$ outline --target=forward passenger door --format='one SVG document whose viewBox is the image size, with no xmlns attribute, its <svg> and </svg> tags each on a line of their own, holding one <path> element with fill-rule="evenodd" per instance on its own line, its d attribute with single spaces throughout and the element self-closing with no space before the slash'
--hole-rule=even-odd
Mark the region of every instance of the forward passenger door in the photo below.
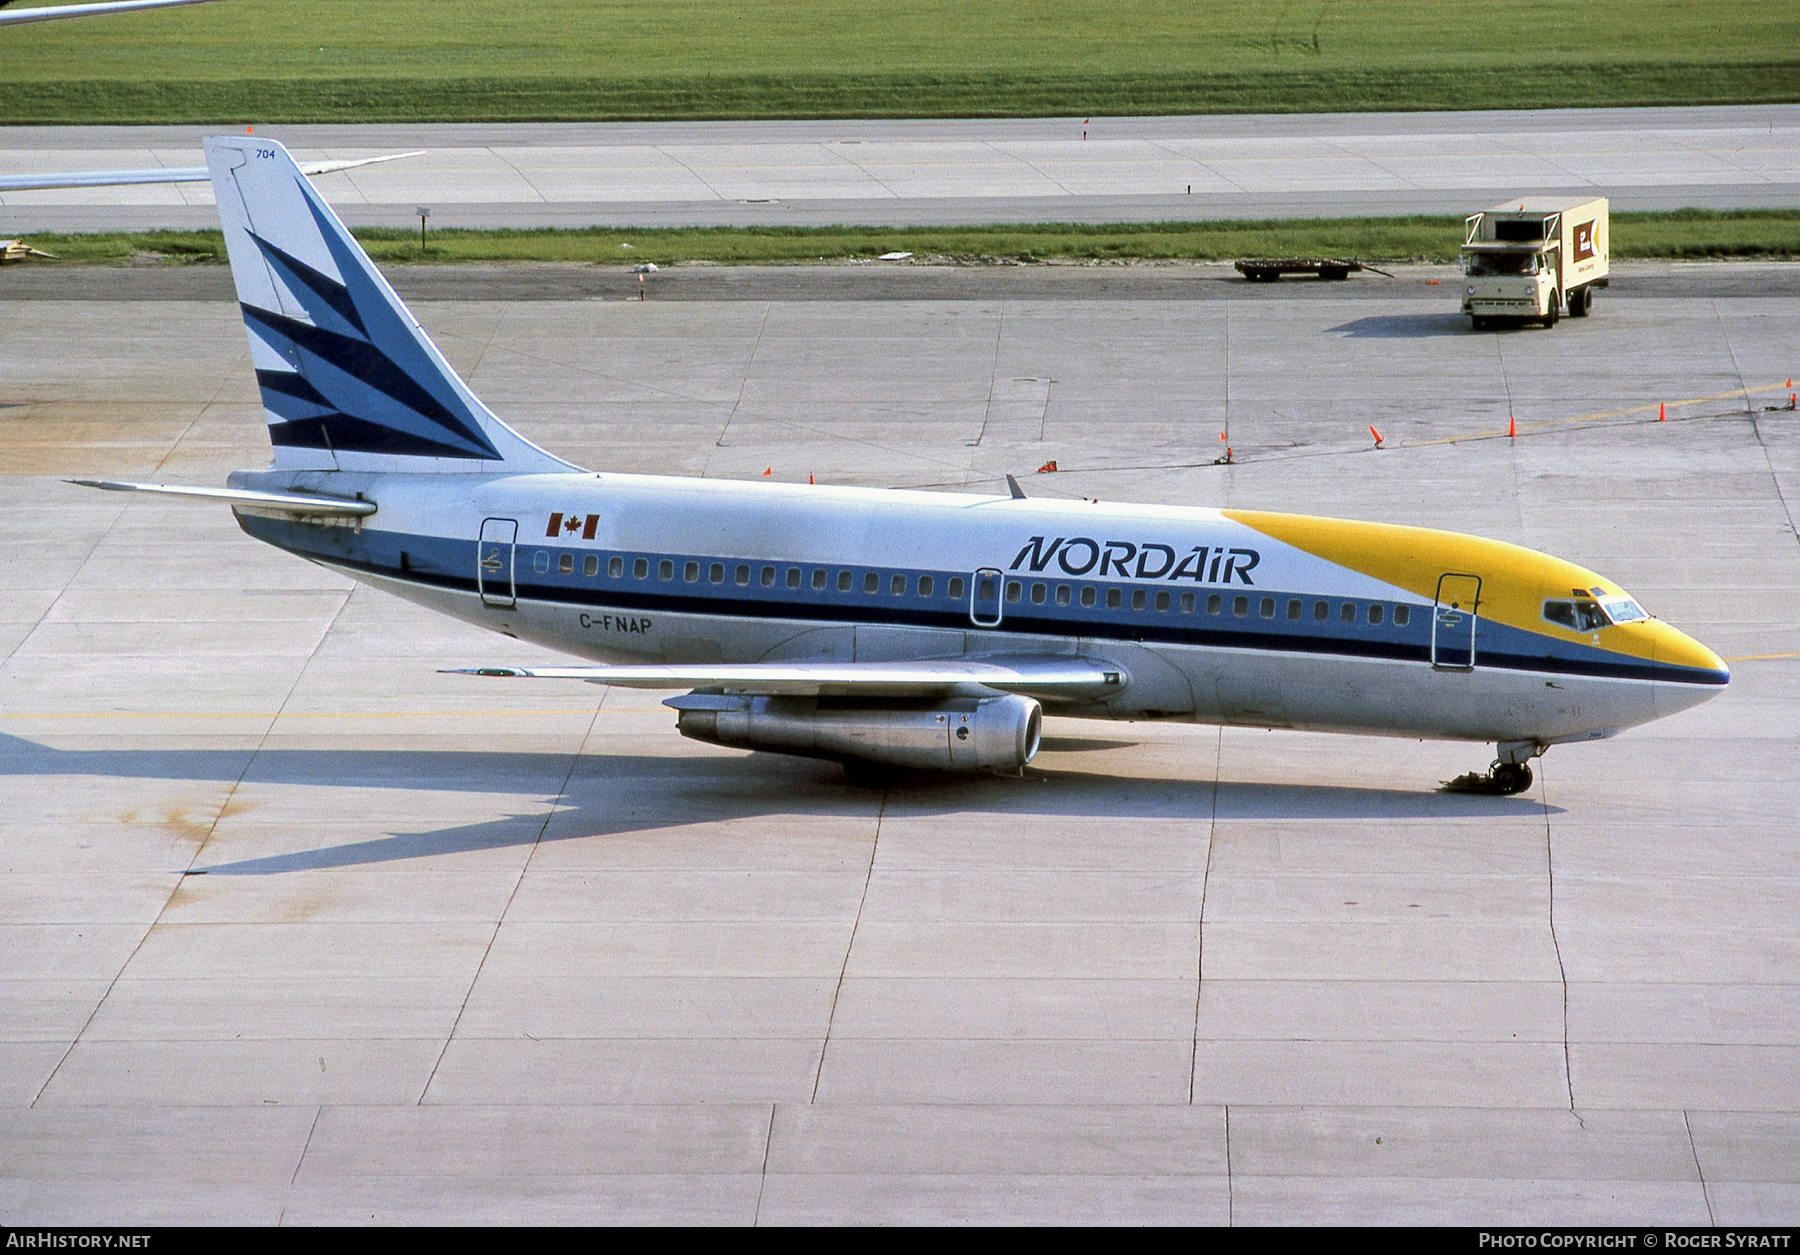
<svg viewBox="0 0 1800 1255">
<path fill-rule="evenodd" d="M 1472 671 L 1476 661 L 1476 641 L 1481 578 L 1471 574 L 1446 573 L 1439 578 L 1432 625 L 1431 660 L 1434 669 Z"/>
</svg>

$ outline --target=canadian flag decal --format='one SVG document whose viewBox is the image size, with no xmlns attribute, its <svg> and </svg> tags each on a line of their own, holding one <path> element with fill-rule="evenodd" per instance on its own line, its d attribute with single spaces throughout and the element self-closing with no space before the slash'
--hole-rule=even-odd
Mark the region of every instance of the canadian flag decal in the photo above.
<svg viewBox="0 0 1800 1255">
<path fill-rule="evenodd" d="M 579 533 L 583 539 L 592 540 L 596 532 L 599 516 L 591 513 L 584 515 L 555 512 L 550 515 L 546 533 L 547 539 L 561 536 L 572 537 Z"/>
</svg>

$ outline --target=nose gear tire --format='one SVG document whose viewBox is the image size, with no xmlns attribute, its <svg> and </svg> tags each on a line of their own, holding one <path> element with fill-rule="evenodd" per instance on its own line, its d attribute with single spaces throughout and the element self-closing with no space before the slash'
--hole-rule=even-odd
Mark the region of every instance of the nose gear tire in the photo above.
<svg viewBox="0 0 1800 1255">
<path fill-rule="evenodd" d="M 1533 782 L 1533 773 L 1527 763 L 1510 764 L 1496 761 L 1486 773 L 1470 772 L 1443 783 L 1443 790 L 1447 792 L 1504 796 L 1513 796 L 1528 790 Z"/>
</svg>

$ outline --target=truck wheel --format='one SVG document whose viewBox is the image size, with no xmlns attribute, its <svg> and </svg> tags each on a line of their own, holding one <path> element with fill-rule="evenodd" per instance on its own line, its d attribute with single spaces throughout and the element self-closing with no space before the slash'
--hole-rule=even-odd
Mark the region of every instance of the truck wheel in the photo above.
<svg viewBox="0 0 1800 1255">
<path fill-rule="evenodd" d="M 1488 329 L 1491 321 L 1486 317 L 1477 315 L 1472 315 L 1472 329 L 1476 331 L 1484 331 Z"/>
<path fill-rule="evenodd" d="M 1560 317 L 1560 300 L 1558 295 L 1553 293 L 1547 312 L 1543 319 L 1544 325 L 1548 327 L 1556 327 Z"/>
<path fill-rule="evenodd" d="M 1570 293 L 1568 300 L 1568 312 L 1571 317 L 1584 317 L 1588 314 L 1592 298 L 1592 290 L 1587 288 L 1582 288 Z"/>
</svg>

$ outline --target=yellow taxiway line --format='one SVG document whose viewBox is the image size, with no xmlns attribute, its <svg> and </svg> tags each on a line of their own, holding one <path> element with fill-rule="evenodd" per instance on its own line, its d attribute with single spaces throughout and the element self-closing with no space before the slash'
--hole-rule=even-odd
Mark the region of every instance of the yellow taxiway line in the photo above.
<svg viewBox="0 0 1800 1255">
<path fill-rule="evenodd" d="M 1772 392 L 1792 391 L 1790 385 L 1782 382 L 1755 387 L 1738 389 L 1711 395 L 1650 404 L 1557 419 L 1514 423 L 1516 434 L 1523 436 L 1585 423 L 1654 412 L 1660 407 L 1677 408 Z M 1424 447 L 1509 437 L 1512 433 L 1504 428 L 1426 440 L 1405 442 L 1395 447 Z"/>
</svg>

